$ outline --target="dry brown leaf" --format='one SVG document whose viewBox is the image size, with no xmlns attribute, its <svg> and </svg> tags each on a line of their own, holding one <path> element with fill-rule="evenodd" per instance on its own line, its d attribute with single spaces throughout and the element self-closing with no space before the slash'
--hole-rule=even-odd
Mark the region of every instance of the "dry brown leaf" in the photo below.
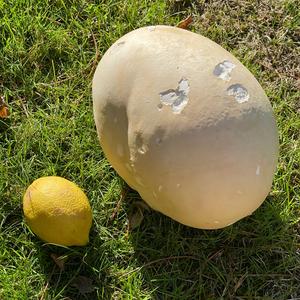
<svg viewBox="0 0 300 300">
<path fill-rule="evenodd" d="M 85 294 L 90 293 L 94 291 L 95 287 L 93 284 L 92 278 L 91 280 L 90 278 L 83 276 L 79 276 L 73 280 L 72 285 L 76 287 L 78 290 L 80 295 L 81 294 Z"/>
<path fill-rule="evenodd" d="M 132 203 L 133 211 L 130 215 L 129 218 L 128 230 L 132 230 L 140 226 L 144 218 L 144 212 L 147 211 L 149 212 L 152 209 L 143 201 L 136 201 Z"/>
<path fill-rule="evenodd" d="M 51 253 L 50 256 L 53 260 L 60 270 L 60 271 L 64 271 L 65 267 L 65 265 L 66 257 L 55 255 L 57 254 Z"/>
<path fill-rule="evenodd" d="M 4 98 L 2 95 L 0 98 L 0 118 L 7 118 L 9 116 L 9 112 L 7 104 L 4 102 Z"/>
<path fill-rule="evenodd" d="M 143 210 L 139 208 L 138 208 L 130 215 L 129 220 L 129 230 L 132 230 L 140 226 L 144 218 Z"/>
<path fill-rule="evenodd" d="M 193 21 L 193 18 L 191 14 L 190 16 L 189 16 L 185 19 L 181 21 L 177 24 L 177 27 L 182 29 L 186 29 L 190 26 Z"/>
</svg>

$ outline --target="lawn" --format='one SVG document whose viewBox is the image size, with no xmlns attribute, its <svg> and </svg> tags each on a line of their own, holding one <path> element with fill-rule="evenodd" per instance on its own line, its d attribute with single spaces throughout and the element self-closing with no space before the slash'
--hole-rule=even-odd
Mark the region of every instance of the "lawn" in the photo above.
<svg viewBox="0 0 300 300">
<path fill-rule="evenodd" d="M 10 117 L 0 120 L 0 300 L 29 299 L 201 299 L 207 300 L 222 299 L 300 299 L 300 213 L 300 96 L 299 87 L 300 27 L 299 0 L 261 0 L 206 0 L 195 1 L 181 0 L 130 0 L 126 1 L 112 0 L 95 1 L 87 0 L 70 1 L 64 0 L 24 0 L 6 1 L 0 0 L 0 93 L 9 107 Z M 136 192 L 128 189 L 106 160 L 99 145 L 92 113 L 91 82 L 96 65 L 110 45 L 125 33 L 144 25 L 165 24 L 174 25 L 191 14 L 195 20 L 190 29 L 215 41 L 235 55 L 256 77 L 266 92 L 274 109 L 280 136 L 280 156 L 272 190 L 263 205 L 251 216 L 222 230 L 207 231 L 188 228 L 154 211 L 144 211 L 144 219 L 132 229 L 128 226 L 142 200 Z M 43 243 L 26 227 L 22 212 L 22 197 L 28 185 L 36 178 L 49 175 L 59 175 L 75 182 L 84 189 L 90 200 L 94 216 L 89 245 L 85 247 L 64 248 Z"/>
</svg>

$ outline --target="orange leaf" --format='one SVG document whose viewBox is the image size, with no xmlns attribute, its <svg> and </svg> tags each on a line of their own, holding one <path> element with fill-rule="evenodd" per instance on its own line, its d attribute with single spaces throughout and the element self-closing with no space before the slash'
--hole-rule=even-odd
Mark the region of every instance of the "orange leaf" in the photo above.
<svg viewBox="0 0 300 300">
<path fill-rule="evenodd" d="M 185 19 L 179 22 L 177 26 L 178 28 L 187 29 L 193 21 L 193 17 L 191 15 L 189 16 Z"/>
<path fill-rule="evenodd" d="M 7 106 L 5 102 L 4 101 L 4 97 L 2 97 L 4 96 L 0 97 L 0 118 L 5 118 L 9 116 L 9 111 Z"/>
</svg>

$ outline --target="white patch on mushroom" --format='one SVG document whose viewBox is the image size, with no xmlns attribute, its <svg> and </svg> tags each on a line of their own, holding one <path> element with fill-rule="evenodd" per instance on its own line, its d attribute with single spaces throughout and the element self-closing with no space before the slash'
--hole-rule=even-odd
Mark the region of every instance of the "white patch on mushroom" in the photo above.
<svg viewBox="0 0 300 300">
<path fill-rule="evenodd" d="M 157 195 L 155 191 L 152 191 L 153 197 L 156 198 L 157 198 Z"/>
<path fill-rule="evenodd" d="M 180 182 L 179 184 L 178 182 L 176 185 L 177 188 L 180 188 L 181 186 Z"/>
<path fill-rule="evenodd" d="M 131 172 L 136 173 L 135 164 L 132 160 L 132 158 L 130 158 L 129 163 L 131 171 Z"/>
<path fill-rule="evenodd" d="M 242 103 L 248 101 L 250 96 L 246 88 L 240 84 L 234 84 L 227 88 L 227 94 L 230 96 L 234 96 L 235 100 L 239 103 Z"/>
<path fill-rule="evenodd" d="M 256 174 L 257 176 L 260 175 L 260 166 L 258 165 L 256 169 Z"/>
<path fill-rule="evenodd" d="M 114 123 L 117 123 L 118 122 L 118 118 L 116 116 L 113 120 Z"/>
<path fill-rule="evenodd" d="M 158 190 L 160 192 L 161 192 L 163 187 L 161 186 L 163 185 L 159 185 Z"/>
<path fill-rule="evenodd" d="M 216 220 L 215 219 L 214 224 L 219 224 L 220 222 Z"/>
<path fill-rule="evenodd" d="M 214 69 L 213 74 L 219 78 L 225 81 L 229 81 L 231 78 L 231 71 L 237 66 L 231 62 L 227 60 L 224 60 L 224 61 L 216 65 Z"/>
<path fill-rule="evenodd" d="M 123 145 L 119 144 L 117 146 L 117 153 L 119 156 L 123 156 L 124 155 L 124 151 L 122 146 Z"/>
<path fill-rule="evenodd" d="M 149 26 L 148 29 L 148 31 L 155 31 L 156 27 L 154 26 Z"/>
<path fill-rule="evenodd" d="M 147 148 L 143 145 L 142 147 L 138 148 L 138 152 L 141 154 L 145 154 L 147 152 Z"/>
<path fill-rule="evenodd" d="M 188 80 L 184 78 L 183 78 L 179 81 L 177 89 L 171 89 L 164 91 L 159 94 L 160 96 L 161 103 L 168 106 L 171 106 L 173 113 L 177 114 L 181 113 L 181 112 L 187 104 L 189 100 L 188 96 L 189 92 L 190 89 Z M 160 108 L 160 106 L 157 107 Z"/>
</svg>

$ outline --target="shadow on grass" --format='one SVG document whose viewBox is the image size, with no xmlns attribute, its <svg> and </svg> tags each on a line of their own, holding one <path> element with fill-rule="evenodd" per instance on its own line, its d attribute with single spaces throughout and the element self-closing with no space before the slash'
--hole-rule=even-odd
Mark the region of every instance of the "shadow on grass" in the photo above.
<svg viewBox="0 0 300 300">
<path fill-rule="evenodd" d="M 43 244 L 37 240 L 35 244 L 37 257 L 42 271 L 45 277 L 45 286 L 41 290 L 40 299 L 199 299 L 287 299 L 299 297 L 300 293 L 298 286 L 300 275 L 299 253 L 297 249 L 297 234 L 295 226 L 290 225 L 288 220 L 283 218 L 281 209 L 282 199 L 275 197 L 269 197 L 262 206 L 252 216 L 224 229 L 210 231 L 193 229 L 182 225 L 154 211 L 146 212 L 142 225 L 125 235 L 123 219 L 118 219 L 115 224 L 111 224 L 94 225 L 90 237 L 89 246 L 66 248 Z M 125 216 L 131 214 L 132 206 L 130 201 L 140 199 L 136 192 L 131 191 L 123 205 Z M 54 260 L 63 257 L 63 268 Z"/>
<path fill-rule="evenodd" d="M 98 232 L 93 228 L 90 235 L 90 243 L 85 247 L 65 247 L 54 245 L 44 243 L 31 233 L 29 227 L 22 221 L 23 217 L 22 204 L 17 205 L 5 197 L 1 203 L 1 208 L 5 213 L 0 213 L 0 223 L 1 245 L 5 243 L 5 247 L 12 250 L 8 252 L 1 252 L 4 249 L 0 248 L 1 257 L 0 262 L 15 270 L 14 278 L 21 281 L 18 293 L 18 299 L 25 295 L 29 299 L 51 300 L 58 299 L 73 300 L 80 299 L 111 299 L 112 289 L 110 289 L 110 277 L 107 273 L 109 261 L 102 246 L 103 244 Z M 8 289 L 3 291 L 9 296 L 11 292 Z M 28 278 L 20 277 L 24 274 L 28 274 Z M 21 270 L 26 266 L 27 270 Z M 23 281 L 26 287 L 23 289 Z"/>
<path fill-rule="evenodd" d="M 3 138 L 7 135 L 8 136 L 11 131 L 11 119 L 7 118 L 3 119 L 0 118 L 0 141 L 3 142 L 4 142 L 5 138 Z"/>
<path fill-rule="evenodd" d="M 300 296 L 300 289 L 297 282 L 300 276 L 299 255 L 297 251 L 296 234 L 295 229 L 285 220 L 281 217 L 280 204 L 281 200 L 270 196 L 263 205 L 251 216 L 225 229 L 208 231 L 189 228 L 179 224 L 155 212 L 146 215 L 141 227 L 131 233 L 130 238 L 135 250 L 135 256 L 138 266 L 128 277 L 137 272 L 141 272 L 143 277 L 144 289 L 152 291 L 152 299 L 288 299 Z"/>
<path fill-rule="evenodd" d="M 84 247 L 63 247 L 55 245 L 47 244 L 37 241 L 36 246 L 38 260 L 45 277 L 45 285 L 40 294 L 38 299 L 63 299 L 67 300 L 96 299 L 111 299 L 113 291 L 110 282 L 110 277 L 107 272 L 109 264 L 105 251 L 101 249 L 102 242 L 99 238 L 99 234 L 93 229 L 90 236 L 91 243 Z"/>
</svg>

